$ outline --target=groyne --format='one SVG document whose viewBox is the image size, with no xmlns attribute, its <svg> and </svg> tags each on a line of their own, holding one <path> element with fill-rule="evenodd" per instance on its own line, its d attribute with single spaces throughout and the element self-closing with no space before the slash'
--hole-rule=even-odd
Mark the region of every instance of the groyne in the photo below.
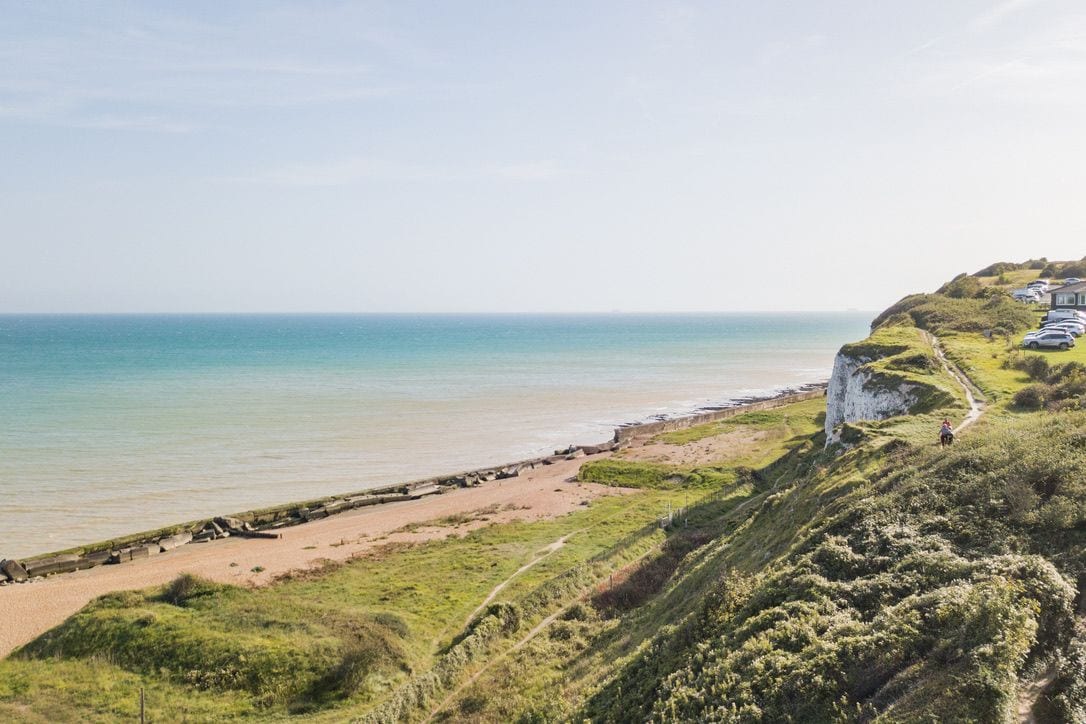
<svg viewBox="0 0 1086 724">
<path fill-rule="evenodd" d="M 826 385 L 820 384 L 789 391 L 773 397 L 742 402 L 735 405 L 664 420 L 624 425 L 615 429 L 612 440 L 592 445 L 572 445 L 553 454 L 490 467 L 423 479 L 389 486 L 191 521 L 152 531 L 146 531 L 57 552 L 16 560 L 0 558 L 0 585 L 23 582 L 44 576 L 77 571 L 100 565 L 120 564 L 165 553 L 181 546 L 206 543 L 231 536 L 249 538 L 279 538 L 278 530 L 362 507 L 415 500 L 425 496 L 442 494 L 452 489 L 473 486 L 486 482 L 519 477 L 524 472 L 559 461 L 612 452 L 628 445 L 632 440 L 727 419 L 744 413 L 770 409 L 824 396 Z"/>
</svg>

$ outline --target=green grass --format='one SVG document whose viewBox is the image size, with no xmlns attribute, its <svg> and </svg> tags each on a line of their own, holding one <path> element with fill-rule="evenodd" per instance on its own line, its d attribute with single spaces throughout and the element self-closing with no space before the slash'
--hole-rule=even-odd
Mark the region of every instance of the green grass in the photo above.
<svg viewBox="0 0 1086 724">
<path fill-rule="evenodd" d="M 1040 273 L 1041 269 L 1022 269 L 1018 270 L 1011 270 L 1003 272 L 1002 275 L 977 277 L 980 282 L 986 286 L 996 286 L 1011 289 L 1024 287 L 1029 282 L 1043 277 Z"/>
<path fill-rule="evenodd" d="M 769 410 L 749 412 L 719 421 L 660 434 L 654 440 L 675 445 L 682 445 L 739 430 L 746 430 L 773 433 L 782 439 L 789 439 L 798 435 L 812 434 L 821 429 L 821 416 L 825 410 L 825 399 L 813 399 Z"/>
<path fill-rule="evenodd" d="M 703 467 L 685 468 L 658 463 L 624 460 L 617 457 L 589 462 L 582 466 L 578 479 L 584 482 L 592 482 L 622 487 L 659 490 L 698 489 L 729 484 L 735 481 L 735 472 L 730 468 Z"/>
<path fill-rule="evenodd" d="M 940 337 L 948 354 L 978 385 L 991 403 L 995 404 L 997 411 L 1006 411 L 1011 405 L 1014 394 L 1030 383 L 1028 375 L 1013 366 L 1019 361 L 1030 356 L 1041 356 L 1051 364 L 1075 361 L 1086 364 L 1086 341 L 1067 351 L 1051 350 L 1029 351 L 1021 348 L 1019 344 L 1022 335 L 1007 338 L 986 339 L 983 335 L 974 333 L 952 333 Z"/>
<path fill-rule="evenodd" d="M 907 296 L 877 316 L 872 323 L 872 330 L 890 326 L 914 326 L 941 335 L 951 331 L 970 332 L 982 332 L 987 329 L 1002 329 L 1012 333 L 1023 331 L 1034 325 L 1036 312 L 1026 305 L 1015 301 L 1000 292 L 992 298 L 953 298 L 937 294 L 916 294 Z"/>
<path fill-rule="evenodd" d="M 187 686 L 172 684 L 158 677 L 145 677 L 100 660 L 45 659 L 39 660 L 8 660 L 0 661 L 0 719 L 5 721 L 50 724 L 55 722 L 96 721 L 138 721 L 140 688 L 144 687 L 147 711 L 151 713 L 150 721 L 189 722 L 215 722 L 254 717 L 258 714 L 250 700 L 228 693 L 203 691 Z"/>
</svg>

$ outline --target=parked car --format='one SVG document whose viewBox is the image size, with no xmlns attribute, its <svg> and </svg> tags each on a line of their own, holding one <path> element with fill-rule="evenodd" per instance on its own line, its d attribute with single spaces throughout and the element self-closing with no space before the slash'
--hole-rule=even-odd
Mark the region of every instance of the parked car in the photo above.
<svg viewBox="0 0 1086 724">
<path fill-rule="evenodd" d="M 1057 329 L 1074 330 L 1080 333 L 1086 332 L 1086 323 L 1076 319 L 1069 319 L 1053 322 L 1047 322 L 1042 325 L 1042 329 Z"/>
<path fill-rule="evenodd" d="M 1065 286 L 1071 284 L 1081 283 L 1082 279 L 1075 277 L 1070 277 L 1063 280 L 1062 285 Z"/>
<path fill-rule="evenodd" d="M 1048 325 L 1068 323 L 1069 324 L 1086 325 L 1086 318 L 1084 318 L 1080 315 L 1058 315 L 1054 318 L 1045 319 L 1042 323 L 1042 326 Z"/>
<path fill-rule="evenodd" d="M 1023 340 L 1022 345 L 1030 349 L 1047 348 L 1065 350 L 1075 346 L 1075 341 L 1073 336 L 1067 332 L 1057 331 L 1043 331 L 1034 335 L 1027 335 Z"/>
<path fill-rule="evenodd" d="M 1041 321 L 1046 322 L 1061 321 L 1069 319 L 1086 322 L 1086 313 L 1073 309 L 1055 309 L 1049 311 Z"/>
<path fill-rule="evenodd" d="M 1012 291 L 1012 297 L 1016 300 L 1026 302 L 1038 302 L 1041 296 L 1040 293 L 1032 289 L 1017 289 Z"/>
<path fill-rule="evenodd" d="M 1028 289 L 1033 289 L 1037 290 L 1042 293 L 1047 292 L 1049 287 L 1047 280 L 1035 280 L 1028 283 L 1025 288 Z"/>
<path fill-rule="evenodd" d="M 1079 337 L 1086 331 L 1086 327 L 1068 323 L 1061 323 L 1047 327 L 1042 331 L 1063 331 L 1068 333 L 1075 337 Z"/>
<path fill-rule="evenodd" d="M 1067 317 L 1047 320 L 1042 322 L 1041 326 L 1047 326 L 1065 324 L 1080 326 L 1086 326 L 1086 320 L 1076 316 L 1071 316 Z"/>
</svg>

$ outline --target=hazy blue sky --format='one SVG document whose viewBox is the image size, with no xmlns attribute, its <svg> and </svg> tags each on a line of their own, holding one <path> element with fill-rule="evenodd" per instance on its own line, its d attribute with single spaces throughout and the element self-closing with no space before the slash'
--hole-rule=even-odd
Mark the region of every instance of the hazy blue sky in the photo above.
<svg viewBox="0 0 1086 724">
<path fill-rule="evenodd" d="M 0 2 L 0 311 L 352 311 L 873 309 L 999 259 L 1082 257 L 1086 252 L 1086 5 L 1075 0 L 1000 0 L 877 2 L 572 2 L 204 3 Z"/>
</svg>

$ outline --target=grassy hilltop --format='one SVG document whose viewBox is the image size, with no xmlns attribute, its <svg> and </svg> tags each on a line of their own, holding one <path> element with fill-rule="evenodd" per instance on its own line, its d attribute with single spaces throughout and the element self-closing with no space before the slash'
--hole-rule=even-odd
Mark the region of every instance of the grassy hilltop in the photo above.
<svg viewBox="0 0 1086 724">
<path fill-rule="evenodd" d="M 1040 722 L 1086 721 L 1086 608 L 1079 593 L 1086 577 L 1086 342 L 1069 352 L 1023 353 L 1014 344 L 1040 313 L 1008 298 L 1008 289 L 1077 264 L 1041 261 L 993 265 L 978 275 L 958 277 L 935 293 L 908 296 L 874 319 L 872 337 L 849 348 L 867 355 L 881 385 L 903 380 L 928 390 L 911 415 L 849 425 L 843 444 L 825 447 L 823 399 L 677 431 L 581 467 L 580 479 L 635 488 L 634 494 L 603 498 L 573 514 L 550 521 L 494 525 L 440 541 L 399 546 L 250 591 L 183 577 L 164 589 L 110 594 L 0 663 L 0 718 L 14 721 L 113 720 L 135 716 L 138 687 L 145 686 L 151 721 L 275 720 L 328 721 L 628 721 L 841 722 L 1009 721 L 1031 714 Z M 966 414 L 965 393 L 930 346 L 930 333 L 986 400 L 985 413 L 949 450 L 934 445 L 939 419 Z M 668 506 L 681 511 L 665 530 L 657 521 Z M 488 593 L 506 579 L 510 583 L 477 614 Z"/>
</svg>

